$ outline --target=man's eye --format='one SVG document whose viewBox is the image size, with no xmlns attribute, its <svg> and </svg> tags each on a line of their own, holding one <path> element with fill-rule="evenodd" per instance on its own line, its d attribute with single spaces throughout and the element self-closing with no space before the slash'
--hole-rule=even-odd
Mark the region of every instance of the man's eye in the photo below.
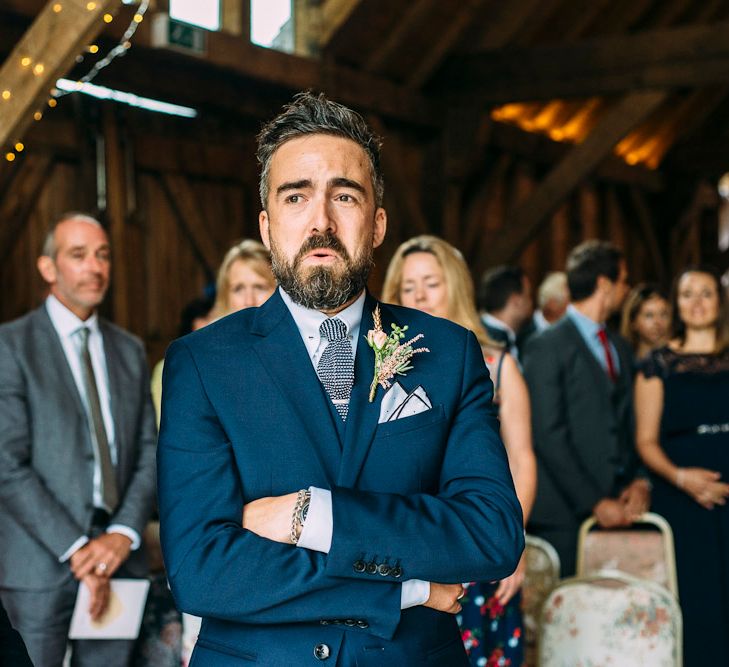
<svg viewBox="0 0 729 667">
<path fill-rule="evenodd" d="M 336 198 L 340 201 L 346 203 L 350 203 L 354 201 L 354 198 L 349 194 L 341 194 Z"/>
<path fill-rule="evenodd" d="M 287 197 L 286 200 L 289 203 L 295 204 L 300 202 L 301 200 L 301 196 L 296 194 L 294 194 Z"/>
</svg>

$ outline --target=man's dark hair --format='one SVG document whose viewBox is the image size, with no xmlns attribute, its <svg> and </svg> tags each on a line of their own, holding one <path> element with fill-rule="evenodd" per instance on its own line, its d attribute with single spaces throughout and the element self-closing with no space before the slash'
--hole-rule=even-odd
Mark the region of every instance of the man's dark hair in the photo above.
<svg viewBox="0 0 729 667">
<path fill-rule="evenodd" d="M 271 160 L 276 150 L 283 144 L 292 139 L 312 134 L 325 134 L 350 139 L 362 147 L 369 159 L 376 206 L 381 207 L 384 195 L 384 181 L 380 163 L 380 154 L 381 140 L 370 129 L 360 114 L 340 104 L 328 100 L 323 94 L 315 95 L 307 91 L 297 94 L 281 113 L 263 127 L 258 136 L 257 158 L 261 166 L 259 189 L 262 207 L 266 209 L 269 191 L 269 176 Z"/>
<path fill-rule="evenodd" d="M 518 266 L 502 265 L 484 272 L 481 279 L 478 292 L 478 305 L 481 310 L 487 312 L 498 312 L 504 308 L 513 294 L 521 294 L 524 289 L 524 270 Z"/>
<path fill-rule="evenodd" d="M 589 240 L 575 247 L 570 253 L 567 260 L 566 268 L 568 283 L 572 301 L 578 302 L 590 297 L 596 290 L 598 278 L 604 276 L 613 282 L 617 281 L 620 270 L 620 264 L 623 259 L 623 254 L 620 249 L 610 242 L 598 240 Z"/>
</svg>

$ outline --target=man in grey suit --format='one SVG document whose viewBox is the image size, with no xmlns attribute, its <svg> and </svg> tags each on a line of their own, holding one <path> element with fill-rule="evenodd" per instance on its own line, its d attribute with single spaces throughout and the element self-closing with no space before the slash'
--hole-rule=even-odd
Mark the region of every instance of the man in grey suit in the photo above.
<svg viewBox="0 0 729 667">
<path fill-rule="evenodd" d="M 578 529 L 583 520 L 594 514 L 602 527 L 627 526 L 649 507 L 649 486 L 647 481 L 636 477 L 638 462 L 634 446 L 632 403 L 632 355 L 626 342 L 606 329 L 605 321 L 620 308 L 628 290 L 626 266 L 621 251 L 608 242 L 588 241 L 574 249 L 568 258 L 567 275 L 571 298 L 566 316 L 530 341 L 526 348 L 524 371 L 531 397 L 534 445 L 538 471 L 537 495 L 528 530 L 551 542 L 559 552 L 563 577 L 575 572 Z"/>
<path fill-rule="evenodd" d="M 74 212 L 63 216 L 50 230 L 37 266 L 51 293 L 43 305 L 19 319 L 0 327 L 0 596 L 14 627 L 20 632 L 37 667 L 54 667 L 62 665 L 72 612 L 80 581 L 90 589 L 92 618 L 105 612 L 110 592 L 109 578 L 116 574 L 135 577 L 146 575 L 146 562 L 140 536 L 154 506 L 156 430 L 145 357 L 142 342 L 96 315 L 109 283 L 110 249 L 106 233 L 96 219 Z M 109 667 L 128 664 L 133 642 L 124 640 L 73 641 L 73 665 L 103 665 Z"/>
</svg>

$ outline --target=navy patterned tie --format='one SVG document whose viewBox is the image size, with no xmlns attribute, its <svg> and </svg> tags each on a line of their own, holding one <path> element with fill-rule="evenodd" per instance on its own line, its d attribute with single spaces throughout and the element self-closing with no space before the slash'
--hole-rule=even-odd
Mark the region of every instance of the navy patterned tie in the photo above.
<svg viewBox="0 0 729 667">
<path fill-rule="evenodd" d="M 354 362 L 352 346 L 350 341 L 347 337 L 347 328 L 345 323 L 337 318 L 330 318 L 323 321 L 319 329 L 320 335 L 328 341 L 317 366 L 317 374 L 341 418 L 346 422 L 350 396 L 354 381 Z"/>
</svg>

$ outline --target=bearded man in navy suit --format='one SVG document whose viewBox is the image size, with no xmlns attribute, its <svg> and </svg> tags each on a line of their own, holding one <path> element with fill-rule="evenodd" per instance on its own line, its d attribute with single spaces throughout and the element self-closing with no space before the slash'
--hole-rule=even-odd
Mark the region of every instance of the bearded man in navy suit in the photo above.
<svg viewBox="0 0 729 667">
<path fill-rule="evenodd" d="M 181 609 L 204 618 L 190 667 L 240 665 L 468 665 L 455 620 L 464 581 L 502 579 L 514 570 L 523 548 L 521 515 L 491 402 L 492 388 L 475 335 L 453 324 L 413 310 L 377 303 L 365 289 L 374 249 L 382 243 L 387 227 L 378 141 L 358 114 L 321 96 L 303 93 L 260 132 L 258 155 L 261 166 L 261 236 L 271 251 L 279 288 L 263 306 L 238 312 L 172 344 L 166 356 L 158 472 L 162 543 L 170 584 Z M 420 334 L 423 350 L 399 365 L 392 352 L 411 357 L 407 339 Z M 405 339 L 385 341 L 393 326 L 408 330 Z M 406 373 L 392 377 L 394 365 Z"/>
</svg>

